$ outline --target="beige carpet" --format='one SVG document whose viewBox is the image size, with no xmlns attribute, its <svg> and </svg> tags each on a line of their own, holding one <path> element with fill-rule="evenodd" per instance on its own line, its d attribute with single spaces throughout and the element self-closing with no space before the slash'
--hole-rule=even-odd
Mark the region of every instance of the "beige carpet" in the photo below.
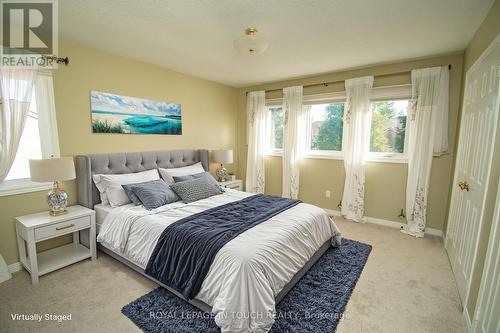
<svg viewBox="0 0 500 333">
<path fill-rule="evenodd" d="M 463 332 L 461 306 L 449 263 L 441 239 L 434 237 L 416 239 L 389 228 L 368 224 L 349 223 L 339 218 L 334 218 L 345 237 L 371 244 L 373 249 L 359 281 L 348 304 L 345 314 L 338 327 L 338 332 Z M 108 256 L 101 253 L 95 262 L 87 260 L 41 277 L 39 285 L 35 287 L 31 285 L 28 273 L 19 272 L 10 280 L 0 284 L 0 332 L 135 332 L 139 331 L 133 323 L 120 312 L 122 306 L 153 289 L 156 285 Z M 39 322 L 14 321 L 10 316 L 15 313 L 26 314 L 71 314 L 71 321 L 58 322 L 45 321 Z"/>
</svg>

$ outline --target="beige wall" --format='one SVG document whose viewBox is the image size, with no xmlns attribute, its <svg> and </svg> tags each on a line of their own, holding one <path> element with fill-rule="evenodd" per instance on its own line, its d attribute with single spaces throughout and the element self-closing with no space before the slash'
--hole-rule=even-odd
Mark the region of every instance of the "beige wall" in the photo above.
<svg viewBox="0 0 500 333">
<path fill-rule="evenodd" d="M 69 66 L 58 69 L 55 73 L 54 84 L 61 154 L 70 156 L 75 154 L 157 150 L 184 148 L 231 148 L 236 149 L 236 89 L 151 65 L 127 59 L 67 42 L 61 42 L 59 54 L 70 58 Z M 155 135 L 91 134 L 89 90 L 97 90 L 130 96 L 176 102 L 182 105 L 183 134 L 179 136 Z M 0 251 L 9 265 L 18 261 L 18 257 L 13 217 L 47 209 L 44 191 L 25 194 L 0 197 Z M 76 202 L 76 187 L 74 181 L 64 184 L 70 195 L 72 204 Z M 42 245 L 42 249 L 54 245 L 53 241 L 48 244 Z M 229 169 L 236 169 L 238 163 L 234 163 Z"/>
<path fill-rule="evenodd" d="M 303 85 L 340 80 L 367 75 L 375 75 L 374 87 L 386 86 L 410 83 L 410 69 L 451 64 L 450 81 L 450 97 L 449 130 L 450 153 L 454 148 L 462 75 L 462 67 L 463 55 L 456 54 L 370 67 L 286 81 L 240 89 L 239 94 L 238 144 L 239 150 L 239 174 L 244 175 L 246 163 L 246 91 L 276 89 L 294 85 Z M 404 204 L 407 164 L 381 163 L 371 162 L 367 164 L 365 204 L 367 216 L 399 222 L 398 215 Z M 344 183 L 344 168 L 342 160 L 322 159 L 302 159 L 300 167 L 300 200 L 325 208 L 336 209 L 342 195 Z M 433 159 L 431 182 L 428 204 L 428 227 L 442 230 L 446 219 L 453 155 L 452 153 Z M 266 192 L 277 195 L 281 193 L 282 172 L 281 157 L 266 157 Z M 344 90 L 343 82 L 327 86 L 304 88 L 304 95 Z M 266 98 L 281 97 L 281 92 L 270 92 Z M 333 191 L 330 199 L 325 198 L 325 190 Z"/>
<path fill-rule="evenodd" d="M 467 309 L 472 319 L 477 301 L 484 265 L 492 223 L 494 209 L 497 191 L 499 185 L 500 173 L 500 130 L 498 130 L 495 141 L 494 160 L 487 192 L 483 223 L 481 227 L 476 262 L 473 271 L 471 286 L 467 303 Z M 496 0 L 485 19 L 475 34 L 465 52 L 464 61 L 464 80 L 466 71 L 470 68 L 500 32 L 500 0 Z M 500 119 L 497 128 L 500 129 Z"/>
<path fill-rule="evenodd" d="M 477 59 L 489 45 L 498 34 L 500 31 L 500 1 L 496 0 L 493 4 L 486 17 L 476 32 L 473 38 L 469 44 L 465 51 L 464 62 L 464 69 L 466 70 L 470 68 Z"/>
<path fill-rule="evenodd" d="M 246 105 L 245 92 L 251 90 L 274 89 L 292 85 L 303 85 L 350 78 L 367 75 L 376 75 L 374 86 L 398 85 L 410 82 L 410 74 L 392 74 L 417 68 L 451 64 L 449 129 L 450 151 L 454 151 L 462 81 L 462 69 L 467 70 L 500 31 L 500 0 L 497 0 L 465 52 L 465 59 L 461 54 L 457 54 L 364 68 L 279 82 L 241 89 L 235 89 L 215 83 L 66 42 L 61 42 L 59 54 L 70 57 L 70 65 L 55 72 L 55 91 L 61 154 L 68 155 L 91 153 L 186 148 L 236 148 L 235 162 L 229 169 L 237 170 L 240 177 L 244 178 L 246 165 Z M 94 134 L 90 130 L 89 91 L 92 89 L 132 96 L 177 102 L 182 104 L 183 114 L 183 136 Z M 368 163 L 366 185 L 366 215 L 399 222 L 397 216 L 404 203 L 406 164 Z M 315 159 L 304 159 L 301 163 L 300 188 L 300 199 L 325 208 L 336 209 L 342 193 L 344 180 L 343 162 L 339 160 Z M 13 220 L 15 216 L 46 210 L 44 191 L 24 194 L 0 197 L 0 252 L 9 264 L 17 262 L 18 257 Z M 449 200 L 449 190 L 451 186 L 453 153 L 433 160 L 430 191 L 428 205 L 428 227 L 444 229 Z M 485 220 L 481 233 L 477 264 L 474 269 L 471 293 L 467 307 L 472 315 L 475 306 L 492 218 Z M 281 157 L 266 157 L 266 193 L 281 195 Z M 305 94 L 311 94 L 343 90 L 343 83 L 338 83 L 325 87 L 305 88 Z M 76 202 L 76 182 L 66 182 L 65 187 L 71 196 L 71 204 Z M 63 238 L 56 241 L 40 244 L 39 251 L 66 241 L 69 238 Z M 497 166 L 493 171 L 493 184 L 500 172 L 499 152 L 495 151 Z M 492 187 L 489 188 L 487 211 L 492 211 Z M 327 200 L 324 196 L 325 190 L 332 190 L 332 198 Z M 281 93 L 272 93 L 268 97 L 279 97 Z"/>
</svg>

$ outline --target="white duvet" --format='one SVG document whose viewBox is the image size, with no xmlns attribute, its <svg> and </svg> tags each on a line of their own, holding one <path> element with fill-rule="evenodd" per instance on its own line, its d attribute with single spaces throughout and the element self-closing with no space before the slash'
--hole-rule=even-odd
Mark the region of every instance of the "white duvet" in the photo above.
<svg viewBox="0 0 500 333">
<path fill-rule="evenodd" d="M 323 210 L 313 205 L 301 203 L 246 231 L 227 243 L 217 254 L 196 298 L 211 306 L 217 324 L 223 332 L 268 332 L 274 321 L 275 297 L 291 279 L 326 241 L 330 239 L 335 246 L 340 243 L 340 233 L 335 224 Z M 128 205 L 113 209 L 103 222 L 97 239 L 101 244 L 133 262 L 144 269 L 160 235 L 167 226 L 180 219 L 213 207 L 242 199 L 253 194 L 228 189 L 225 193 L 188 204 L 177 202 L 148 212 L 141 206 Z"/>
</svg>

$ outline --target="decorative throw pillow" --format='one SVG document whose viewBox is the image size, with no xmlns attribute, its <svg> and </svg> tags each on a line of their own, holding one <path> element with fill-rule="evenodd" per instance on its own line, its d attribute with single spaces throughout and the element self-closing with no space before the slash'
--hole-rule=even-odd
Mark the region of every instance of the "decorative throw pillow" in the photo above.
<svg viewBox="0 0 500 333">
<path fill-rule="evenodd" d="M 176 176 L 172 177 L 175 183 L 190 180 L 195 179 L 201 177 L 195 177 L 195 175 L 187 175 L 185 176 Z M 199 174 L 195 174 L 197 175 L 201 175 L 201 173 Z"/>
<path fill-rule="evenodd" d="M 216 186 L 206 178 L 202 177 L 175 183 L 171 185 L 172 190 L 181 198 L 183 202 L 188 203 L 196 201 L 210 197 L 216 195 L 223 193 L 222 189 Z"/>
<path fill-rule="evenodd" d="M 142 182 L 138 183 L 121 185 L 121 186 L 125 192 L 131 202 L 132 202 L 136 205 L 142 205 L 142 203 L 140 199 L 135 194 L 132 189 L 133 186 L 137 185 L 141 185 L 149 183 L 156 181 L 157 180 L 152 180 L 154 181 Z"/>
<path fill-rule="evenodd" d="M 151 210 L 170 203 L 175 202 L 180 200 L 176 193 L 162 180 L 156 180 L 131 186 L 131 189 L 133 192 L 139 199 L 142 203 L 146 209 Z"/>
<path fill-rule="evenodd" d="M 201 178 L 205 178 L 211 182 L 217 187 L 220 187 L 219 183 L 218 183 L 212 175 L 208 172 L 207 172 L 198 173 L 198 174 L 183 176 L 174 176 L 173 179 L 176 183 L 179 182 L 194 179 Z"/>
<path fill-rule="evenodd" d="M 202 173 L 205 172 L 205 171 L 200 161 L 198 163 L 184 167 L 174 168 L 164 169 L 166 168 L 159 168 L 158 170 L 161 176 L 166 183 L 170 185 L 174 183 L 173 177 L 176 176 L 184 176 Z"/>
</svg>

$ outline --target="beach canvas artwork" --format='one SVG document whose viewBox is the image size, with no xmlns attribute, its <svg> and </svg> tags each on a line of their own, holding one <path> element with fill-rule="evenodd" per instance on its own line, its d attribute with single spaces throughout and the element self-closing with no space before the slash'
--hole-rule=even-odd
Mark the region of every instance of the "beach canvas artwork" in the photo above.
<svg viewBox="0 0 500 333">
<path fill-rule="evenodd" d="M 92 127 L 93 133 L 112 133 L 135 134 L 155 134 L 182 135 L 182 130 L 181 105 L 162 101 L 156 101 L 132 97 L 122 96 L 109 93 L 95 91 L 91 91 L 91 101 Z"/>
</svg>

